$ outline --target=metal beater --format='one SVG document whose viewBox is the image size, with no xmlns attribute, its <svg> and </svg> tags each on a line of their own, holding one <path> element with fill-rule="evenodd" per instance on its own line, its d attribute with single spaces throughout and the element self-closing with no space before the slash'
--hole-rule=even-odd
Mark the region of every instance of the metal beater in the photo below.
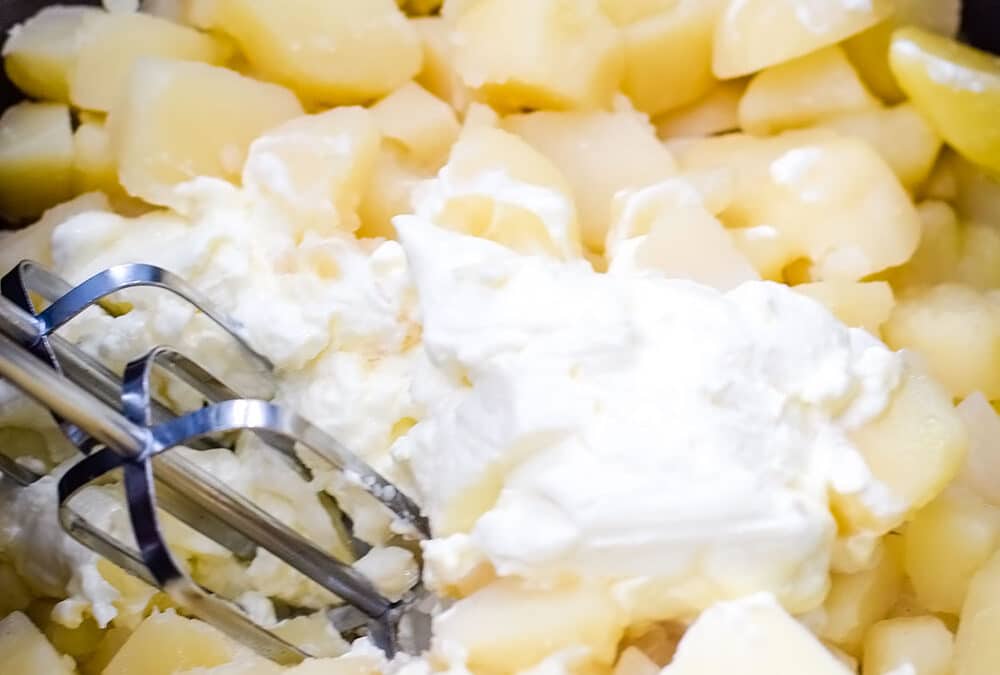
<svg viewBox="0 0 1000 675">
<path fill-rule="evenodd" d="M 296 449 L 305 449 L 353 481 L 375 500 L 372 505 L 390 510 L 404 536 L 414 542 L 429 536 L 428 524 L 413 501 L 329 435 L 292 412 L 267 402 L 274 390 L 270 362 L 251 347 L 235 321 L 218 311 L 178 276 L 152 265 L 128 264 L 110 268 L 73 287 L 38 264 L 25 260 L 0 280 L 0 376 L 49 409 L 68 439 L 82 452 L 82 458 L 59 479 L 58 490 L 60 522 L 69 535 L 133 575 L 165 591 L 176 604 L 278 663 L 295 664 L 307 655 L 246 615 L 233 603 L 196 584 L 172 556 L 156 515 L 159 507 L 245 560 L 261 547 L 347 603 L 327 611 L 332 625 L 347 636 L 366 635 L 390 656 L 399 651 L 419 653 L 430 643 L 429 597 L 418 583 L 400 601 L 392 602 L 350 564 L 334 558 L 235 491 L 171 449 L 181 445 L 196 449 L 219 448 L 218 435 L 238 431 L 254 433 L 307 478 L 312 473 L 300 460 Z M 174 348 L 152 345 L 149 352 L 128 364 L 120 377 L 55 332 L 85 310 L 95 306 L 113 315 L 121 312 L 108 298 L 120 290 L 138 286 L 155 287 L 192 305 L 225 333 L 248 366 L 251 384 L 239 393 Z M 73 505 L 74 496 L 83 488 L 116 469 L 120 472 L 135 545 L 92 525 Z M 153 375 L 182 382 L 203 397 L 204 407 L 188 412 L 176 410 L 153 394 Z M 41 476 L 0 452 L 0 473 L 25 486 Z M 363 552 L 368 545 L 354 539 L 354 548 Z M 38 310 L 33 298 L 42 298 L 46 306 Z"/>
</svg>

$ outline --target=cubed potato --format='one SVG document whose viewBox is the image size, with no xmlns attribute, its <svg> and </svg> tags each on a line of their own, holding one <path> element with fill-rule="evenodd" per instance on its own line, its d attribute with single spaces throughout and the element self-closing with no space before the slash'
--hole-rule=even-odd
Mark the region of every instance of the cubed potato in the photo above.
<svg viewBox="0 0 1000 675">
<path fill-rule="evenodd" d="M 151 58 L 140 60 L 133 70 L 124 95 L 112 111 L 108 122 L 122 186 L 131 194 L 154 204 L 169 205 L 175 198 L 173 186 L 197 176 L 212 176 L 236 180 L 239 176 L 249 143 L 265 130 L 304 112 L 293 93 L 279 86 L 252 80 L 225 69 L 204 64 Z"/>
<path fill-rule="evenodd" d="M 434 633 L 436 638 L 457 644 L 468 651 L 467 665 L 474 672 L 514 672 L 536 664 L 548 656 L 568 647 L 581 646 L 591 648 L 590 659 L 600 664 L 611 665 L 616 655 L 618 641 L 624 630 L 625 619 L 616 609 L 616 603 L 602 586 L 569 586 L 539 589 L 526 588 L 515 579 L 502 579 L 457 602 L 448 610 L 434 618 Z"/>
<path fill-rule="evenodd" d="M 26 615 L 20 612 L 13 612 L 0 621 L 0 672 L 12 675 L 73 675 L 75 668 L 74 660 L 68 656 L 61 656 Z"/>
<path fill-rule="evenodd" d="M 503 121 L 504 127 L 520 136 L 551 160 L 570 182 L 578 210 L 584 245 L 594 251 L 603 252 L 611 219 L 612 199 L 619 190 L 648 186 L 674 174 L 676 169 L 672 156 L 657 139 L 652 128 L 642 117 L 631 111 L 612 112 L 542 112 L 510 116 Z"/>
<path fill-rule="evenodd" d="M 361 237 L 374 237 L 395 238 L 396 233 L 392 223 L 392 218 L 398 215 L 410 212 L 414 190 L 424 181 L 432 177 L 431 173 L 411 161 L 403 148 L 391 141 L 383 141 L 374 165 L 369 183 L 364 189 L 358 211 L 361 222 L 357 235 Z"/>
<path fill-rule="evenodd" d="M 1000 398 L 1000 303 L 972 288 L 956 284 L 945 284 L 907 294 L 899 300 L 883 330 L 886 342 L 895 349 L 911 349 L 922 356 L 932 375 L 945 386 L 952 397 L 962 398 L 978 390 L 991 399 Z"/>
<path fill-rule="evenodd" d="M 86 616 L 78 626 L 71 628 L 54 621 L 47 623 L 44 628 L 44 634 L 55 649 L 59 652 L 70 656 L 77 660 L 84 659 L 95 651 L 104 633 L 92 617 Z"/>
<path fill-rule="evenodd" d="M 24 102 L 8 108 L 0 118 L 0 215 L 13 220 L 39 215 L 46 209 L 69 198 L 72 194 L 73 136 L 69 109 L 66 105 L 54 103 L 32 103 Z"/>
<path fill-rule="evenodd" d="M 383 137 L 394 140 L 403 146 L 411 159 L 416 163 L 435 170 L 445 163 L 451 147 L 457 139 L 460 128 L 454 109 L 416 83 L 407 83 L 373 106 L 370 110 Z"/>
<path fill-rule="evenodd" d="M 964 246 L 964 234 L 953 209 L 946 202 L 936 201 L 926 201 L 917 206 L 921 221 L 921 235 L 920 244 L 914 255 L 905 265 L 887 271 L 884 277 L 898 290 L 939 284 L 954 278 L 956 268 L 963 254 Z"/>
<path fill-rule="evenodd" d="M 984 565 L 1000 544 L 1000 511 L 970 492 L 956 488 L 947 491 L 917 513 L 904 532 L 904 550 L 905 568 L 920 604 L 933 611 L 958 614 L 966 595 L 970 580 L 977 570 Z"/>
<path fill-rule="evenodd" d="M 114 152 L 112 148 L 110 135 L 105 125 L 100 123 L 83 123 L 78 126 L 73 136 L 74 150 L 72 185 L 74 193 L 81 193 L 98 190 L 111 194 L 121 192 Z"/>
<path fill-rule="evenodd" d="M 739 128 L 738 108 L 746 86 L 746 80 L 734 80 L 719 83 L 700 100 L 667 113 L 653 120 L 659 138 L 663 140 L 674 138 L 711 136 L 719 133 L 735 131 Z"/>
<path fill-rule="evenodd" d="M 863 328 L 876 337 L 880 336 L 880 328 L 888 319 L 895 304 L 895 299 L 891 286 L 885 282 L 855 282 L 829 281 L 796 285 L 794 290 L 817 300 L 829 309 L 841 321 L 849 326 Z"/>
<path fill-rule="evenodd" d="M 839 46 L 831 46 L 764 70 L 752 78 L 739 105 L 739 121 L 744 131 L 757 135 L 766 135 L 787 129 L 805 127 L 825 118 L 838 114 L 877 109 L 878 101 L 869 93 Z"/>
<path fill-rule="evenodd" d="M 823 605 L 825 620 L 819 636 L 855 657 L 860 656 L 863 638 L 870 627 L 877 621 L 884 618 L 893 607 L 902 588 L 904 579 L 902 562 L 894 547 L 882 547 L 882 556 L 873 568 L 852 574 L 832 574 L 831 586 Z"/>
<path fill-rule="evenodd" d="M 504 111 L 517 111 L 525 108 L 558 110 L 599 108 L 608 106 L 621 80 L 624 67 L 624 50 L 617 29 L 601 11 L 596 0 L 482 0 L 461 14 L 457 20 L 454 36 L 456 65 L 464 83 L 495 108 Z M 515 49 L 511 43 L 512 36 L 517 36 Z"/>
<path fill-rule="evenodd" d="M 308 99 L 327 104 L 345 104 L 362 103 L 384 96 L 414 77 L 421 68 L 422 49 L 419 37 L 393 0 L 223 0 L 219 0 L 216 15 L 216 25 L 235 39 L 251 64 L 264 76 L 289 87 Z"/>
<path fill-rule="evenodd" d="M 865 638 L 862 675 L 890 675 L 910 665 L 915 675 L 950 675 L 954 650 L 954 637 L 942 620 L 931 616 L 886 619 L 877 623 L 869 630 Z"/>
<path fill-rule="evenodd" d="M 995 638 L 1000 627 L 1000 554 L 994 554 L 984 566 L 972 577 L 962 609 L 955 641 L 955 654 L 953 668 L 954 675 L 993 675 L 1000 660 L 1000 642 Z"/>
<path fill-rule="evenodd" d="M 413 199 L 416 214 L 440 225 L 493 240 L 519 251 L 569 258 L 579 257 L 581 248 L 579 230 L 570 186 L 556 167 L 542 154 L 516 135 L 487 125 L 475 125 L 464 130 L 459 140 L 453 147 L 448 162 L 435 180 L 420 186 Z"/>
<path fill-rule="evenodd" d="M 810 275 L 811 280 L 857 280 L 908 260 L 918 246 L 921 220 L 908 195 L 888 166 L 867 144 L 823 130 L 789 131 L 771 138 L 756 138 L 739 134 L 691 141 L 674 151 L 684 170 L 730 169 L 736 172 L 735 198 L 720 218 L 729 228 L 751 228 L 746 234 L 768 255 L 754 254 L 771 268 L 760 273 L 769 279 L 774 267 L 781 269 L 805 257 L 811 261 Z"/>
<path fill-rule="evenodd" d="M 637 19 L 619 24 L 625 48 L 625 69 L 621 87 L 623 92 L 631 99 L 636 108 L 650 115 L 655 115 L 692 103 L 706 94 L 717 81 L 712 72 L 712 48 L 715 26 L 722 10 L 723 0 L 681 0 Z"/>
<path fill-rule="evenodd" d="M 440 17 L 431 16 L 413 19 L 411 23 L 420 37 L 423 51 L 422 67 L 414 80 L 439 98 L 447 102 L 459 113 L 463 113 L 472 99 L 472 93 L 462 80 L 456 69 L 452 39 L 454 28 L 453 24 Z"/>
<path fill-rule="evenodd" d="M 763 223 L 763 225 L 739 228 L 729 230 L 736 246 L 748 259 L 762 279 L 778 282 L 787 283 L 786 269 L 789 265 L 800 259 L 799 245 L 782 234 L 772 226 Z"/>
<path fill-rule="evenodd" d="M 106 112 L 110 110 L 126 85 L 131 70 L 137 59 L 148 56 L 220 64 L 229 57 L 230 51 L 225 44 L 206 34 L 161 18 L 139 13 L 114 13 L 88 17 L 81 36 L 79 51 L 69 74 L 69 90 L 72 103 L 81 108 Z"/>
<path fill-rule="evenodd" d="M 101 675 L 116 653 L 127 641 L 132 632 L 128 629 L 114 626 L 106 631 L 89 656 L 79 662 L 80 672 L 84 675 Z"/>
<path fill-rule="evenodd" d="M 253 193 L 267 198 L 291 215 L 300 231 L 311 230 L 327 233 L 337 230 L 352 232 L 360 225 L 357 213 L 363 189 L 369 182 L 379 148 L 380 136 L 373 112 L 360 107 L 340 107 L 322 113 L 293 119 L 270 130 L 251 143 L 242 176 L 244 187 Z"/>
<path fill-rule="evenodd" d="M 1000 233 L 995 225 L 983 224 L 972 224 L 965 228 L 963 234 L 963 252 L 955 271 L 955 280 L 977 289 L 986 290 L 1000 288 Z"/>
<path fill-rule="evenodd" d="M 943 163 L 951 172 L 955 181 L 956 194 L 952 197 L 956 209 L 963 221 L 978 224 L 995 224 L 1000 222 L 1000 177 L 991 177 L 983 169 L 964 159 L 956 153 L 946 149 Z"/>
<path fill-rule="evenodd" d="M 60 102 L 69 102 L 69 74 L 77 57 L 86 18 L 103 14 L 99 9 L 88 7 L 71 7 L 55 5 L 45 7 L 26 22 L 12 29 L 3 47 L 4 66 L 9 79 L 23 92 L 31 97 Z"/>
<path fill-rule="evenodd" d="M 880 417 L 852 433 L 851 438 L 861 452 L 874 477 L 887 487 L 889 495 L 907 510 L 902 516 L 876 513 L 855 496 L 835 494 L 831 504 L 845 532 L 866 531 L 885 532 L 901 523 L 904 518 L 926 505 L 957 475 L 963 463 L 969 436 L 954 410 L 950 397 L 931 377 L 922 372 L 913 364 L 907 364 L 903 379 L 887 409 Z"/>
<path fill-rule="evenodd" d="M 716 76 L 725 79 L 748 74 L 801 56 L 836 43 L 873 25 L 890 15 L 894 7 L 892 0 L 873 0 L 869 2 L 844 2 L 840 0 L 729 0 L 716 30 L 714 48 L 713 69 Z"/>
<path fill-rule="evenodd" d="M 956 479 L 956 484 L 969 490 L 994 507 L 1000 507 L 1000 417 L 986 398 L 981 393 L 976 392 L 965 399 L 956 407 L 956 411 L 966 426 L 970 437 L 968 453 L 961 473 Z"/>
</svg>

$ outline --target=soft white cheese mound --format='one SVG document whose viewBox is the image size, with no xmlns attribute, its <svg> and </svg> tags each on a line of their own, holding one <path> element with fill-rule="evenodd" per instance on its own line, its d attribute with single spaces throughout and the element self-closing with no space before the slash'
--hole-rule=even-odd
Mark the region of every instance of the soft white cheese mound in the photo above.
<svg viewBox="0 0 1000 675">
<path fill-rule="evenodd" d="M 453 561 L 484 554 L 499 575 L 523 577 L 535 586 L 582 578 L 614 583 L 617 600 L 633 620 L 692 615 L 720 600 L 770 590 L 791 611 L 803 611 L 818 605 L 825 592 L 836 526 L 828 506 L 828 492 L 842 489 L 879 496 L 879 487 L 847 433 L 883 412 L 900 378 L 901 359 L 864 331 L 847 328 L 818 304 L 774 283 L 750 282 L 726 293 L 680 279 L 596 274 L 587 264 L 519 255 L 494 243 L 439 228 L 415 216 L 395 219 L 419 294 L 425 349 L 435 370 L 425 403 L 430 414 L 393 448 L 409 465 L 438 540 L 426 550 L 438 584 L 458 583 L 446 573 L 469 568 Z M 451 554 L 446 536 L 467 533 L 450 539 L 464 550 Z"/>
</svg>

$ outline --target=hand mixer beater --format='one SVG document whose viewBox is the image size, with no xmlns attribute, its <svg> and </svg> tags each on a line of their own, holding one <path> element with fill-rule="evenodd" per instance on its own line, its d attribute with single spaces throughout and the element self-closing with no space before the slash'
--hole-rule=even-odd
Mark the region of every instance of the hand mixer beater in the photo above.
<svg viewBox="0 0 1000 675">
<path fill-rule="evenodd" d="M 220 447 L 220 435 L 236 432 L 254 433 L 307 479 L 312 473 L 299 457 L 302 452 L 339 472 L 373 498 L 373 507 L 389 509 L 400 537 L 412 543 L 428 536 L 428 524 L 413 501 L 329 435 L 292 412 L 268 402 L 275 390 L 270 362 L 250 346 L 236 322 L 217 310 L 177 275 L 147 264 L 129 264 L 110 268 L 73 287 L 34 262 L 24 261 L 0 280 L 0 376 L 49 409 L 65 435 L 83 456 L 58 481 L 59 521 L 70 536 L 133 575 L 165 591 L 176 604 L 278 663 L 294 664 L 308 655 L 249 617 L 236 604 L 195 583 L 171 553 L 157 513 L 160 508 L 247 561 L 259 549 L 266 550 L 346 603 L 327 611 L 333 627 L 350 636 L 365 634 L 390 656 L 400 650 L 418 654 L 430 640 L 429 597 L 417 583 L 398 601 L 389 600 L 350 563 L 335 558 L 173 449 L 181 445 L 196 450 Z M 85 310 L 121 313 L 111 297 L 120 290 L 141 286 L 172 294 L 207 317 L 242 356 L 249 372 L 238 392 L 173 347 L 156 346 L 126 366 L 121 377 L 55 332 Z M 119 537 L 92 524 L 74 505 L 74 498 L 84 488 L 119 470 L 133 540 Z M 197 392 L 203 406 L 187 413 L 154 392 L 156 378 L 181 383 Z M 7 479 L 27 486 L 42 476 L 0 452 L 0 469 Z M 368 546 L 350 535 L 350 520 L 344 520 L 355 551 L 363 552 Z"/>
</svg>

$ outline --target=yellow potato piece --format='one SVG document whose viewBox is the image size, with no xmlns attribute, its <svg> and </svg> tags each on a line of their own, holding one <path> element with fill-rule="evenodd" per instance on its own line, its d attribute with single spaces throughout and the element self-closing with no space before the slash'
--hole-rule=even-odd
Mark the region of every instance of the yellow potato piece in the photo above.
<svg viewBox="0 0 1000 675">
<path fill-rule="evenodd" d="M 386 95 L 416 75 L 421 66 L 422 49 L 418 35 L 392 0 L 295 0 L 219 0 L 216 15 L 216 25 L 235 39 L 250 63 L 264 76 L 291 88 L 305 97 L 326 104 L 363 103 Z"/>
<path fill-rule="evenodd" d="M 503 126 L 523 138 L 548 158 L 569 179 L 578 210 L 583 242 L 590 250 L 602 252 L 611 220 L 612 198 L 620 190 L 651 185 L 675 173 L 676 166 L 672 156 L 657 139 L 652 128 L 642 117 L 630 111 L 612 112 L 542 112 L 510 116 L 504 120 Z"/>
<path fill-rule="evenodd" d="M 889 318 L 896 301 L 891 286 L 886 282 L 861 282 L 827 281 L 828 282 L 807 283 L 794 286 L 794 290 L 815 299 L 825 306 L 839 319 L 848 326 L 864 328 L 876 337 L 880 336 L 880 328 Z"/>
<path fill-rule="evenodd" d="M 921 605 L 933 611 L 959 614 L 972 576 L 983 566 L 1000 544 L 1000 511 L 970 492 L 954 488 L 945 492 L 919 512 L 904 532 L 904 554 L 906 571 Z"/>
<path fill-rule="evenodd" d="M 124 94 L 111 113 L 108 121 L 122 185 L 130 194 L 155 204 L 169 204 L 177 199 L 172 187 L 197 176 L 211 176 L 236 180 L 239 176 L 249 143 L 267 129 L 304 112 L 293 94 L 280 86 L 259 82 L 225 69 L 198 63 L 144 58 L 136 64 Z"/>
<path fill-rule="evenodd" d="M 624 52 L 617 29 L 601 11 L 596 0 L 481 0 L 458 16 L 454 37 L 456 65 L 464 83 L 497 110 L 516 111 L 524 108 L 558 110 L 608 107 L 624 73 Z M 517 36 L 515 49 L 511 42 L 512 36 Z"/>
<path fill-rule="evenodd" d="M 832 574 L 830 590 L 822 606 L 825 619 L 819 636 L 853 656 L 860 656 L 864 635 L 875 622 L 885 617 L 893 607 L 902 588 L 904 577 L 901 560 L 893 547 L 884 546 L 879 562 L 871 569 L 852 574 Z"/>
<path fill-rule="evenodd" d="M 510 673 L 536 664 L 548 656 L 565 648 L 581 646 L 591 648 L 590 659 L 599 664 L 611 665 L 615 657 L 617 643 L 624 630 L 624 621 L 608 591 L 598 587 L 572 585 L 555 588 L 529 589 L 513 579 L 501 579 L 459 601 L 448 610 L 434 619 L 434 634 L 437 639 L 459 645 L 468 651 L 467 665 L 474 672 Z"/>
<path fill-rule="evenodd" d="M 357 211 L 363 189 L 370 179 L 380 142 L 380 134 L 372 112 L 360 107 L 340 107 L 319 114 L 301 117 L 286 122 L 258 137 L 250 146 L 242 176 L 244 188 L 270 200 L 291 216 L 299 232 L 310 230 L 327 233 L 339 230 L 350 232 L 358 228 L 359 222 Z"/>
<path fill-rule="evenodd" d="M 744 243 L 756 248 L 749 254 L 764 278 L 803 258 L 810 260 L 809 279 L 815 281 L 839 279 L 853 281 L 908 260 L 918 246 L 920 219 L 908 196 L 885 162 L 866 144 L 825 131 L 790 131 L 771 138 L 761 139 L 737 134 L 688 142 L 674 151 L 683 170 L 730 169 L 736 173 L 735 197 L 720 216 L 726 227 L 747 229 L 740 237 Z"/>
<path fill-rule="evenodd" d="M 73 191 L 79 193 L 100 190 L 110 194 L 122 192 L 118 180 L 117 166 L 109 132 L 104 124 L 89 122 L 79 125 L 74 134 Z"/>
<path fill-rule="evenodd" d="M 954 650 L 954 637 L 942 620 L 932 616 L 889 618 L 877 623 L 869 630 L 865 638 L 862 675 L 890 675 L 893 671 L 898 672 L 908 664 L 913 667 L 914 675 L 950 675 Z"/>
<path fill-rule="evenodd" d="M 739 104 L 745 90 L 746 84 L 745 80 L 733 80 L 720 83 L 700 100 L 667 113 L 653 120 L 659 138 L 665 140 L 677 137 L 703 137 L 737 130 L 739 126 L 738 112 Z"/>
<path fill-rule="evenodd" d="M 361 237 L 381 237 L 395 239 L 396 231 L 392 224 L 392 217 L 411 212 L 412 194 L 419 184 L 433 175 L 424 168 L 412 162 L 404 148 L 392 141 L 383 141 L 374 165 L 369 183 L 364 189 L 358 211 L 361 222 L 357 235 Z"/>
<path fill-rule="evenodd" d="M 1000 287 L 1000 232 L 991 224 L 971 224 L 964 229 L 963 254 L 955 270 L 955 280 L 959 282 L 981 290 L 991 290 Z"/>
<path fill-rule="evenodd" d="M 866 89 L 839 46 L 832 46 L 766 69 L 752 78 L 739 105 L 739 121 L 744 131 L 757 135 L 766 135 L 787 129 L 803 127 L 833 115 L 877 108 L 878 102 Z"/>
<path fill-rule="evenodd" d="M 957 284 L 944 284 L 908 294 L 900 299 L 883 331 L 886 342 L 895 349 L 909 349 L 921 355 L 932 374 L 948 391 L 952 397 L 962 398 L 978 390 L 992 400 L 1000 398 L 1000 302 L 974 289 Z"/>
<path fill-rule="evenodd" d="M 373 106 L 371 110 L 374 120 L 384 137 L 396 141 L 406 149 L 410 158 L 416 163 L 436 170 L 445 163 L 451 147 L 457 139 L 460 129 L 454 109 L 419 85 L 411 82 L 404 85 Z"/>
<path fill-rule="evenodd" d="M 796 58 L 838 42 L 875 24 L 888 16 L 893 10 L 893 0 L 872 0 L 868 2 L 845 2 L 841 0 L 729 0 L 716 30 L 714 46 L 713 69 L 716 76 L 723 79 L 741 76 Z"/>
<path fill-rule="evenodd" d="M 220 64 L 228 58 L 230 52 L 222 42 L 198 31 L 157 17 L 139 13 L 116 13 L 89 16 L 81 34 L 81 44 L 69 76 L 70 97 L 73 104 L 87 110 L 110 111 L 128 79 L 130 71 L 137 59 L 148 56 Z"/>
<path fill-rule="evenodd" d="M 883 276 L 898 290 L 940 284 L 954 277 L 955 270 L 963 254 L 964 242 L 963 233 L 954 211 L 947 203 L 940 201 L 927 201 L 918 205 L 921 221 L 921 237 L 918 249 L 913 256 L 905 265 L 887 271 Z"/>
<path fill-rule="evenodd" d="M 908 365 L 901 383 L 887 409 L 880 417 L 852 433 L 851 438 L 859 449 L 874 477 L 886 486 L 891 496 L 911 514 L 930 502 L 957 474 L 963 462 L 968 442 L 968 435 L 946 392 L 929 376 Z M 873 512 L 857 496 L 834 494 L 832 507 L 843 530 L 847 532 L 866 531 L 885 532 L 900 524 L 902 517 Z"/>
<path fill-rule="evenodd" d="M 26 103 L 9 107 L 0 118 L 0 214 L 7 218 L 18 219 L 35 216 L 70 197 L 74 150 L 69 108 L 65 105 L 54 103 Z"/>
<path fill-rule="evenodd" d="M 454 30 L 453 25 L 441 17 L 431 17 L 414 18 L 411 23 L 420 37 L 423 51 L 422 68 L 416 76 L 415 81 L 439 98 L 449 103 L 460 114 L 465 111 L 472 99 L 472 93 L 464 83 L 456 69 L 452 39 Z"/>
<path fill-rule="evenodd" d="M 620 25 L 625 47 L 625 67 L 622 90 L 639 110 L 653 116 L 692 103 L 707 93 L 717 83 L 712 71 L 712 48 L 715 26 L 722 9 L 723 0 L 678 0 L 666 8 Z"/>
<path fill-rule="evenodd" d="M 66 7 L 57 5 L 44 8 L 24 23 L 14 28 L 4 44 L 2 52 L 5 70 L 11 81 L 26 94 L 36 98 L 62 102 L 69 102 L 69 89 L 68 78 L 80 48 L 81 36 L 86 17 L 101 16 L 100 10 L 88 7 Z"/>
<path fill-rule="evenodd" d="M 902 89 L 927 117 L 947 142 L 964 156 L 1000 176 L 1000 127 L 997 123 L 997 115 L 1000 110 L 1000 58 L 960 44 L 953 40 L 912 27 L 898 30 L 893 36 L 890 54 L 891 67 Z"/>
<path fill-rule="evenodd" d="M 75 671 L 73 659 L 68 656 L 61 656 L 26 615 L 20 612 L 12 612 L 0 622 L 0 673 L 12 675 L 72 675 Z"/>
<path fill-rule="evenodd" d="M 823 119 L 818 126 L 835 130 L 843 135 L 853 137 L 867 142 L 881 155 L 907 189 L 914 191 L 928 178 L 942 145 L 942 139 L 926 119 L 912 104 L 905 103 L 889 108 L 881 108 L 837 115 Z"/>
<path fill-rule="evenodd" d="M 1000 622 L 1000 554 L 995 553 L 983 567 L 972 577 L 962 609 L 955 641 L 955 656 L 953 666 L 955 675 L 993 675 L 1000 660 L 1000 642 L 996 638 Z"/>
</svg>

